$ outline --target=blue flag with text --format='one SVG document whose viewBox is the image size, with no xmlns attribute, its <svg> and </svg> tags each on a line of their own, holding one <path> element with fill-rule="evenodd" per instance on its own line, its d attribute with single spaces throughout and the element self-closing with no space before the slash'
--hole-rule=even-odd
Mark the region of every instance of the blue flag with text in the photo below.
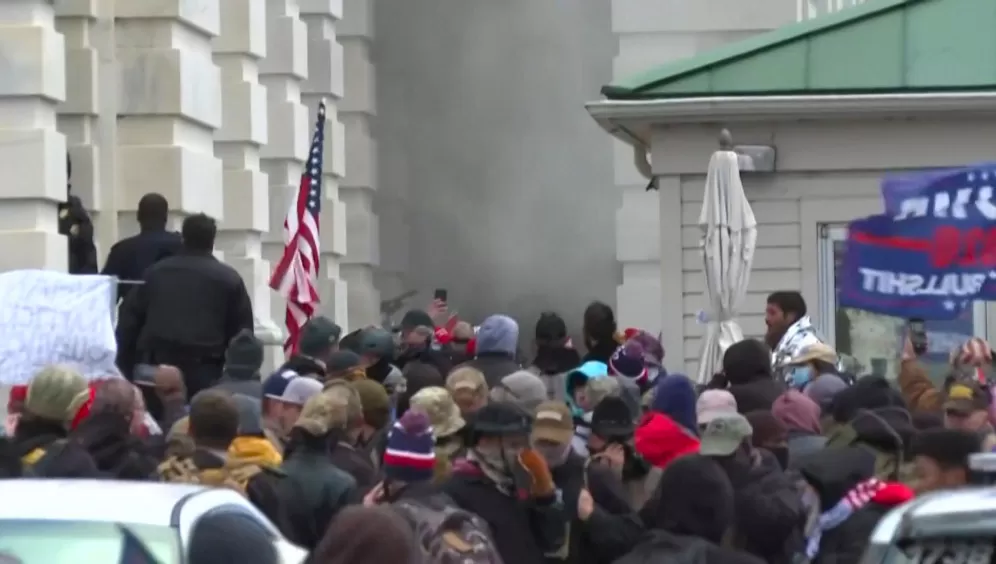
<svg viewBox="0 0 996 564">
<path fill-rule="evenodd" d="M 903 318 L 953 319 L 976 300 L 996 300 L 996 205 L 993 188 L 996 184 L 996 162 L 981 165 L 887 176 L 881 183 L 886 213 L 854 221 L 849 225 L 840 290 L 840 305 Z"/>
</svg>

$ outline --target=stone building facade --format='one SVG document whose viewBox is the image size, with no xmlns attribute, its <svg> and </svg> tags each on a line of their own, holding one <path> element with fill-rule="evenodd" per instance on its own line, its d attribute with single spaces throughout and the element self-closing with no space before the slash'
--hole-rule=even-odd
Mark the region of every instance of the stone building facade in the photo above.
<svg viewBox="0 0 996 564">
<path fill-rule="evenodd" d="M 373 0 L 3 0 L 0 13 L 0 163 L 7 176 L 0 193 L 0 268 L 64 268 L 66 247 L 56 228 L 56 205 L 65 196 L 65 153 L 73 158 L 73 189 L 93 213 L 101 258 L 113 242 L 136 232 L 135 207 L 142 193 L 160 192 L 170 199 L 176 228 L 185 215 L 203 211 L 220 219 L 218 253 L 244 276 L 256 306 L 260 332 L 276 344 L 283 329 L 284 303 L 266 287 L 271 265 L 282 250 L 282 224 L 289 198 L 298 184 L 318 100 L 328 105 L 322 222 L 323 311 L 351 329 L 379 321 L 380 288 L 387 298 L 412 288 L 430 296 L 433 287 L 448 287 L 468 318 L 499 310 L 528 319 L 543 308 L 561 310 L 574 328 L 584 303 L 595 297 L 616 305 L 621 323 L 668 331 L 660 319 L 662 288 L 677 279 L 659 276 L 660 240 L 643 235 L 659 231 L 658 196 L 647 192 L 627 146 L 610 143 L 584 113 L 583 102 L 596 96 L 597 86 L 669 59 L 678 58 L 861 0 L 660 1 L 644 0 L 517 2 L 499 7 L 489 0 L 470 0 L 455 7 L 438 0 L 417 3 L 394 0 Z M 566 209 L 543 222 L 545 210 Z M 439 241 L 447 242 L 447 253 L 436 252 Z M 665 335 L 680 349 L 679 334 Z M 588 218 L 582 230 L 575 218 Z"/>
<path fill-rule="evenodd" d="M 93 215 L 101 260 L 114 241 L 137 232 L 136 206 L 143 193 L 159 192 L 169 199 L 174 229 L 189 214 L 203 212 L 219 219 L 217 254 L 242 274 L 255 305 L 258 332 L 274 344 L 279 343 L 284 323 L 284 303 L 267 287 L 272 264 L 282 252 L 282 225 L 290 199 L 298 187 L 319 100 L 327 102 L 322 231 L 323 276 L 320 282 L 324 312 L 346 327 L 376 322 L 379 298 L 372 282 L 377 260 L 377 221 L 369 202 L 375 183 L 375 149 L 369 121 L 375 110 L 369 53 L 371 0 L 266 0 L 126 2 L 110 0 L 11 0 L 0 5 L 0 165 L 8 178 L 0 194 L 0 270 L 23 268 L 65 269 L 67 245 L 56 229 L 56 205 L 66 197 L 66 151 L 73 160 L 72 188 Z"/>
</svg>

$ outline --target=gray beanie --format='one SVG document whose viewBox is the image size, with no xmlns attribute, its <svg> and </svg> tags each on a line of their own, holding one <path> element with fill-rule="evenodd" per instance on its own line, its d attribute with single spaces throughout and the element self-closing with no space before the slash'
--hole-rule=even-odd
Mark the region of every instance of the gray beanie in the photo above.
<svg viewBox="0 0 996 564">
<path fill-rule="evenodd" d="M 513 403 L 531 415 L 535 413 L 536 408 L 543 402 L 547 400 L 547 389 L 545 384 L 538 376 L 527 370 L 521 370 L 505 376 L 491 391 L 489 395 L 492 401 Z"/>
<path fill-rule="evenodd" d="M 232 394 L 238 408 L 239 418 L 239 436 L 263 436 L 261 401 L 242 394 Z"/>
</svg>

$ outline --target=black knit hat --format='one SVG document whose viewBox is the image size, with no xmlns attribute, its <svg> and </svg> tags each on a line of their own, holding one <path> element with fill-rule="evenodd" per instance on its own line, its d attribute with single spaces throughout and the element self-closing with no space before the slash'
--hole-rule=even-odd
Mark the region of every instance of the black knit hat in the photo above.
<svg viewBox="0 0 996 564">
<path fill-rule="evenodd" d="M 765 344 L 753 339 L 745 339 L 730 346 L 724 354 L 722 361 L 723 372 L 731 384 L 742 384 L 761 379 L 768 379 L 772 377 L 771 364 L 771 353 Z"/>
<path fill-rule="evenodd" d="M 631 437 L 635 431 L 634 415 L 621 397 L 610 396 L 601 400 L 593 410 L 591 422 L 591 429 L 593 434 L 606 439 L 622 439 Z"/>
<path fill-rule="evenodd" d="M 551 345 L 562 345 L 567 338 L 567 327 L 565 322 L 561 316 L 554 312 L 542 312 L 537 322 L 535 329 L 535 339 L 538 344 Z"/>
<path fill-rule="evenodd" d="M 478 435 L 489 436 L 526 435 L 530 433 L 532 428 L 532 421 L 530 415 L 516 405 L 509 402 L 490 402 L 475 413 L 472 426 L 473 432 Z"/>
<path fill-rule="evenodd" d="M 225 353 L 225 371 L 233 377 L 258 375 L 264 360 L 264 346 L 261 340 L 257 338 L 251 330 L 245 328 L 233 337 Z"/>
<path fill-rule="evenodd" d="M 422 310 L 413 309 L 408 311 L 403 317 L 400 324 L 401 331 L 410 331 L 418 327 L 423 326 L 433 329 L 435 325 L 431 317 L 428 313 Z"/>
</svg>

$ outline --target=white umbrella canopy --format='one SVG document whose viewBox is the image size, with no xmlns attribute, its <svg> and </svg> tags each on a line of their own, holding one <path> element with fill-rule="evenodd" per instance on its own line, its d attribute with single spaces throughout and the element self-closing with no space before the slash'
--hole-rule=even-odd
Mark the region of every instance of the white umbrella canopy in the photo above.
<svg viewBox="0 0 996 564">
<path fill-rule="evenodd" d="M 698 383 L 707 383 L 721 367 L 723 354 L 729 346 L 743 339 L 743 331 L 735 320 L 747 292 L 757 236 L 757 223 L 750 205 L 744 193 L 739 171 L 738 157 L 727 137 L 721 149 L 713 154 L 708 166 L 703 205 L 698 222 L 702 232 L 701 247 L 706 286 L 706 306 L 703 313 L 706 329 L 701 351 L 697 377 Z"/>
</svg>

